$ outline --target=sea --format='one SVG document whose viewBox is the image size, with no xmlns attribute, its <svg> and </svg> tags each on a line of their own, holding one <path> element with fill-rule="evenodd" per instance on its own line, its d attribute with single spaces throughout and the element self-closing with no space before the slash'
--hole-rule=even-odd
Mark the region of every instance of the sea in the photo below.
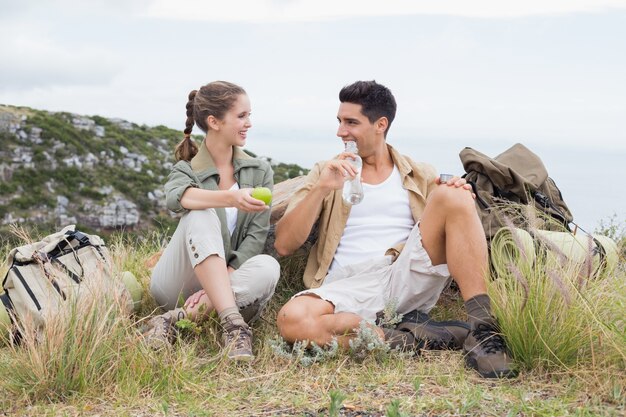
<svg viewBox="0 0 626 417">
<path fill-rule="evenodd" d="M 520 141 L 541 158 L 548 171 L 550 177 L 554 179 L 574 217 L 574 222 L 586 231 L 593 232 L 612 224 L 622 229 L 626 229 L 626 187 L 624 183 L 626 176 L 626 149 L 595 148 L 590 145 L 555 145 Z M 340 139 L 331 135 L 320 136 L 314 132 L 299 132 L 294 130 L 279 132 L 257 132 L 248 144 L 250 149 L 258 155 L 271 155 L 274 162 L 295 163 L 305 168 L 311 168 L 316 161 L 328 159 L 342 151 L 343 147 Z M 437 140 L 417 139 L 400 136 L 388 138 L 388 142 L 405 154 L 416 160 L 430 163 L 441 173 L 461 174 L 464 172 L 458 154 L 464 147 L 469 146 L 493 158 L 517 142 L 512 140 L 475 140 L 455 139 Z"/>
</svg>

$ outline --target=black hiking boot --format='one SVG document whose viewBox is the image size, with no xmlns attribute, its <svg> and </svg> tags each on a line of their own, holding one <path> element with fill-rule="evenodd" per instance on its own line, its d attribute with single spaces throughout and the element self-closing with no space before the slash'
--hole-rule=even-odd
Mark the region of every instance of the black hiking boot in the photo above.
<svg viewBox="0 0 626 417">
<path fill-rule="evenodd" d="M 416 347 L 415 339 L 410 332 L 388 328 L 383 327 L 382 329 L 385 337 L 385 343 L 387 343 L 391 349 L 403 352 L 414 351 L 418 351 L 420 347 Z"/>
<path fill-rule="evenodd" d="M 470 330 L 469 324 L 462 321 L 436 321 L 431 319 L 428 314 L 414 310 L 403 316 L 402 320 L 393 331 L 385 334 L 386 340 L 389 335 L 389 340 L 397 345 L 408 347 L 410 343 L 411 349 L 419 351 L 420 349 L 433 350 L 460 350 Z"/>
<path fill-rule="evenodd" d="M 469 333 L 470 329 L 470 325 L 466 322 L 457 320 L 441 321 L 435 321 L 426 313 L 414 310 L 404 315 L 402 322 L 396 328 L 397 330 L 408 331 L 412 334 L 421 349 L 436 350 L 458 350 L 462 349 L 465 339 Z"/>
<path fill-rule="evenodd" d="M 470 334 L 466 339 L 463 346 L 466 364 L 477 371 L 483 378 L 511 378 L 517 376 L 517 372 L 513 367 L 513 362 L 511 357 L 507 350 L 504 339 L 495 323 L 478 323 L 472 330 Z"/>
</svg>

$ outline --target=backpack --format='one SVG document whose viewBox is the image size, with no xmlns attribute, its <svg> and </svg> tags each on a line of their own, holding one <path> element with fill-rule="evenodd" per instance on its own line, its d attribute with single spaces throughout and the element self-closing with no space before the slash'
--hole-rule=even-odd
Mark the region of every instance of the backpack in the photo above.
<svg viewBox="0 0 626 417">
<path fill-rule="evenodd" d="M 549 175 L 540 158 L 519 142 L 493 159 L 469 147 L 464 148 L 459 155 L 466 173 L 463 177 L 471 185 L 476 197 L 476 203 L 479 215 L 488 240 L 490 240 L 500 228 L 511 224 L 506 224 L 500 209 L 503 203 L 512 202 L 523 205 L 533 204 L 540 211 L 556 222 L 544 222 L 541 228 L 548 230 L 552 229 L 569 230 L 569 225 L 573 220 L 573 216 L 564 200 L 561 192 Z M 524 228 L 523 221 L 512 215 L 509 220 L 513 226 Z"/>
<path fill-rule="evenodd" d="M 129 287 L 130 294 L 125 292 L 125 283 L 131 277 L 125 276 L 120 280 L 114 279 L 112 260 L 103 240 L 98 236 L 76 231 L 74 226 L 70 225 L 58 232 L 50 235 L 38 242 L 15 248 L 10 251 L 7 262 L 9 269 L 2 283 L 4 292 L 1 296 L 0 312 L 0 327 L 3 327 L 2 320 L 6 321 L 9 316 L 14 333 L 26 319 L 39 334 L 48 319 L 58 313 L 65 302 L 80 297 L 90 290 L 90 283 L 104 282 L 107 288 L 122 294 L 125 310 L 130 312 L 134 306 L 133 299 L 137 298 L 132 292 L 136 287 Z M 10 333 L 4 323 L 4 336 Z"/>
</svg>

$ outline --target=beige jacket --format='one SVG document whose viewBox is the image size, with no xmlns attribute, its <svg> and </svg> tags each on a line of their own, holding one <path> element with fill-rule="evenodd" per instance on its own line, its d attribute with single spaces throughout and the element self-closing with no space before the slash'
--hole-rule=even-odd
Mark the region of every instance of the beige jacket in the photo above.
<svg viewBox="0 0 626 417">
<path fill-rule="evenodd" d="M 318 239 L 311 249 L 308 259 L 303 278 L 304 283 L 307 288 L 316 288 L 322 284 L 327 274 L 345 227 L 350 211 L 350 206 L 342 200 L 342 190 L 340 189 L 328 195 L 324 200 L 321 208 L 317 216 L 319 223 L 319 234 Z M 409 192 L 409 202 L 415 223 L 421 216 L 426 204 L 426 198 L 435 186 L 436 171 L 431 165 L 423 163 L 417 163 L 397 152 L 392 146 L 387 144 L 391 156 L 401 175 L 403 187 Z M 303 187 L 296 192 L 290 202 L 286 212 L 293 210 L 317 182 L 321 172 L 326 162 L 320 162 L 315 165 L 308 175 L 307 180 Z M 404 246 L 402 244 L 388 250 L 386 254 L 397 256 Z"/>
</svg>

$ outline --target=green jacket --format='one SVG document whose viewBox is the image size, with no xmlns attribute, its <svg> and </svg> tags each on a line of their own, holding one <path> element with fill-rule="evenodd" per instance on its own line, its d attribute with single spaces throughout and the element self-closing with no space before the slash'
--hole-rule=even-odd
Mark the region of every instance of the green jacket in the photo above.
<svg viewBox="0 0 626 417">
<path fill-rule="evenodd" d="M 237 270 L 247 259 L 262 253 L 269 229 L 270 209 L 259 213 L 251 213 L 238 210 L 236 227 L 231 237 L 227 226 L 225 210 L 221 208 L 215 208 L 216 212 L 221 223 L 222 236 L 227 264 Z M 190 187 L 195 187 L 210 190 L 219 190 L 218 184 L 219 176 L 213 160 L 203 141 L 197 155 L 190 161 L 180 161 L 175 164 L 165 185 L 166 200 L 167 208 L 176 213 L 189 211 L 181 207 L 180 200 L 185 190 Z M 245 153 L 242 149 L 235 146 L 233 156 L 234 176 L 240 188 L 267 187 L 273 189 L 273 172 L 268 162 L 254 158 Z"/>
</svg>

